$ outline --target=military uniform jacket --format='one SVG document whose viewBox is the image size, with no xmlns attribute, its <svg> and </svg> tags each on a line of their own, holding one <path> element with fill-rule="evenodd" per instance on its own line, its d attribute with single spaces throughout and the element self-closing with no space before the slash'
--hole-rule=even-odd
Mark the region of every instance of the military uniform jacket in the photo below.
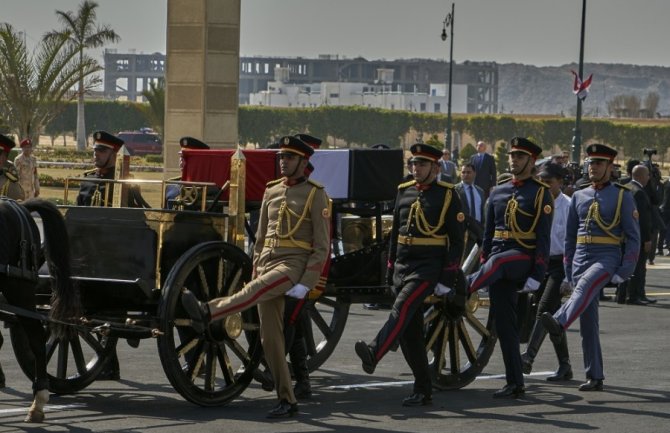
<svg viewBox="0 0 670 433">
<path fill-rule="evenodd" d="M 330 243 L 330 224 L 331 212 L 330 201 L 322 185 L 308 179 L 290 187 L 281 179 L 269 183 L 263 198 L 254 251 L 254 275 L 261 275 L 269 271 L 276 270 L 287 276 L 293 284 L 300 283 L 311 289 L 316 286 L 329 253 Z"/>
<path fill-rule="evenodd" d="M 459 269 L 464 246 L 464 217 L 460 199 L 452 185 L 441 181 L 435 181 L 428 185 L 419 185 L 413 180 L 400 185 L 395 204 L 392 230 L 390 239 L 389 266 L 393 268 L 395 286 L 407 281 L 417 279 L 440 283 L 452 288 Z M 433 245 L 407 244 L 399 241 L 399 236 L 419 239 L 444 239 L 444 245 Z"/>
<path fill-rule="evenodd" d="M 19 183 L 18 182 L 18 174 L 13 164 L 12 165 L 8 160 L 5 165 L 0 170 L 0 196 L 5 196 L 15 200 L 24 200 L 24 192 Z"/>
<path fill-rule="evenodd" d="M 608 183 L 596 189 L 593 185 L 584 189 L 576 191 L 573 195 L 567 221 L 564 264 L 567 278 L 571 281 L 572 275 L 573 263 L 576 259 L 576 255 L 590 260 L 597 261 L 605 255 L 616 257 L 620 265 L 615 273 L 624 279 L 629 278 L 635 269 L 640 249 L 640 235 L 637 210 L 632 196 L 627 187 L 619 184 Z M 622 253 L 621 244 L 577 244 L 576 240 L 577 236 L 613 236 L 621 239 L 624 245 L 623 258 L 618 260 Z M 597 203 L 597 216 L 593 209 Z"/>
<path fill-rule="evenodd" d="M 553 201 L 547 186 L 533 177 L 520 181 L 510 180 L 495 187 L 487 203 L 485 230 L 483 244 L 482 260 L 486 260 L 491 255 L 511 249 L 517 249 L 525 252 L 534 257 L 534 264 L 532 272 L 529 276 L 537 281 L 542 281 L 547 270 L 550 248 L 550 236 L 553 213 Z M 495 236 L 502 233 L 504 236 Z"/>
<path fill-rule="evenodd" d="M 26 157 L 24 154 L 19 154 L 14 161 L 14 165 L 17 171 L 19 179 L 19 183 L 23 189 L 26 199 L 35 197 L 40 192 L 39 177 L 37 171 L 37 159 L 33 156 Z"/>
<path fill-rule="evenodd" d="M 100 206 L 111 206 L 113 199 L 113 184 L 81 181 L 80 188 L 76 203 L 77 206 L 91 206 L 92 204 L 94 195 L 98 192 L 100 193 Z M 114 168 L 110 167 L 104 174 L 100 174 L 96 169 L 84 172 L 85 178 L 100 179 L 114 179 Z M 106 191 L 109 187 L 108 203 L 105 203 Z"/>
</svg>

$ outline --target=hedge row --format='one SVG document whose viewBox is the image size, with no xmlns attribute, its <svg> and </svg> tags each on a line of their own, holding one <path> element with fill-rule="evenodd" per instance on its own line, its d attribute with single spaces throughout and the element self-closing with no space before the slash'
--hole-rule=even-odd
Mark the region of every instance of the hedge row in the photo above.
<svg viewBox="0 0 670 433">
<path fill-rule="evenodd" d="M 422 113 L 353 107 L 277 108 L 242 106 L 239 111 L 239 141 L 243 143 L 255 143 L 261 147 L 286 134 L 301 132 L 342 141 L 348 145 L 367 146 L 377 143 L 385 143 L 395 147 L 403 145 L 406 135 L 412 131 L 422 132 L 426 136 L 443 133 L 446 126 L 446 116 L 442 114 Z M 492 143 L 507 140 L 516 135 L 530 137 L 547 150 L 556 145 L 567 150 L 572 140 L 574 124 L 573 118 L 542 118 L 527 116 L 493 115 L 466 115 L 458 114 L 453 117 L 453 131 Z M 641 154 L 641 148 L 648 147 L 658 148 L 660 155 L 664 155 L 670 143 L 670 123 L 647 124 L 616 122 L 605 119 L 584 119 L 582 123 L 582 142 L 599 141 L 616 147 L 628 154 Z M 147 104 L 111 101 L 92 101 L 86 103 L 86 124 L 89 131 L 100 129 L 111 131 L 134 130 L 144 126 L 150 126 L 147 115 Z M 72 134 L 76 127 L 76 103 L 71 103 L 44 131 L 53 137 L 64 134 Z"/>
</svg>

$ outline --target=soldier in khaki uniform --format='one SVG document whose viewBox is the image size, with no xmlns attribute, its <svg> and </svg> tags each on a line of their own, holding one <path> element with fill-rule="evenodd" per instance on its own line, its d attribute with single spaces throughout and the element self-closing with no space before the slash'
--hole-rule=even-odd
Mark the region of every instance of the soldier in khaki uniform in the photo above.
<svg viewBox="0 0 670 433">
<path fill-rule="evenodd" d="M 0 134 L 0 196 L 8 197 L 17 200 L 23 200 L 24 196 L 23 190 L 17 182 L 18 176 L 14 167 L 7 159 L 9 153 L 15 146 L 14 140 L 4 135 Z M 0 388 L 5 388 L 5 377 L 2 369 L 0 365 Z M 2 347 L 4 340 L 0 332 L 0 348 Z"/>
<path fill-rule="evenodd" d="M 18 182 L 18 174 L 15 167 L 8 159 L 9 152 L 15 147 L 14 141 L 10 138 L 1 134 L 0 135 L 0 196 L 5 196 L 17 200 L 24 200 L 24 192 Z"/>
<path fill-rule="evenodd" d="M 282 178 L 268 183 L 262 203 L 253 263 L 254 279 L 241 290 L 233 295 L 201 303 L 193 293 L 187 290 L 183 292 L 182 303 L 194 322 L 206 325 L 213 320 L 219 320 L 257 304 L 261 323 L 261 338 L 267 364 L 277 383 L 278 405 L 268 413 L 269 419 L 294 416 L 298 409 L 285 356 L 284 323 L 284 295 L 303 299 L 310 290 L 316 286 L 327 258 L 330 244 L 330 225 L 331 211 L 329 199 L 322 185 L 306 178 L 304 173 L 310 157 L 315 150 L 296 137 L 287 136 L 280 139 L 280 149 L 278 153 Z"/>
<path fill-rule="evenodd" d="M 30 139 L 25 139 L 20 142 L 22 153 L 17 156 L 14 160 L 14 165 L 17 171 L 19 179 L 19 183 L 24 191 L 25 199 L 27 199 L 39 196 L 40 191 L 39 178 L 37 170 L 37 159 L 32 154 L 32 143 Z"/>
</svg>

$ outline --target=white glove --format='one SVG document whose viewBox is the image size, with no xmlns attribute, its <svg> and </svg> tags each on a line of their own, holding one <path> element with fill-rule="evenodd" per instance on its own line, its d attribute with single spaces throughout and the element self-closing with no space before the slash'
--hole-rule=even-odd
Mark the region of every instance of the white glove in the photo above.
<svg viewBox="0 0 670 433">
<path fill-rule="evenodd" d="M 617 285 L 624 282 L 625 280 L 617 274 L 614 274 L 611 279 L 610 282 Z"/>
<path fill-rule="evenodd" d="M 563 280 L 560 286 L 559 291 L 562 295 L 572 292 L 574 288 L 573 287 L 572 283 L 566 280 Z"/>
<path fill-rule="evenodd" d="M 449 287 L 448 287 L 441 283 L 437 283 L 437 284 L 434 290 L 434 294 L 437 296 L 442 296 L 447 294 L 453 290 Z"/>
<path fill-rule="evenodd" d="M 285 293 L 286 296 L 289 296 L 298 299 L 303 299 L 309 291 L 309 288 L 302 284 L 298 283 Z"/>
<path fill-rule="evenodd" d="M 540 282 L 539 282 L 531 277 L 529 277 L 526 282 L 523 288 L 518 292 L 521 293 L 529 293 L 534 292 L 538 290 L 540 286 Z"/>
</svg>

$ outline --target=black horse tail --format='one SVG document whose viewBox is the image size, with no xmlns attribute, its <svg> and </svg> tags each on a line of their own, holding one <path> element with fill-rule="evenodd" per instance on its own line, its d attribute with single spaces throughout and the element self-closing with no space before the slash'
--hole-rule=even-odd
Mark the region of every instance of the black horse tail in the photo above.
<svg viewBox="0 0 670 433">
<path fill-rule="evenodd" d="M 71 264 L 69 242 L 65 222 L 62 215 L 56 206 L 50 202 L 43 199 L 35 198 L 21 203 L 30 211 L 37 212 L 42 218 L 45 240 L 45 254 L 50 274 L 53 278 L 52 283 L 52 298 L 50 316 L 54 319 L 62 321 L 68 321 L 79 318 L 82 313 L 81 301 L 78 288 L 71 280 Z M 72 327 L 52 325 L 52 332 L 59 337 L 64 337 Z"/>
</svg>

